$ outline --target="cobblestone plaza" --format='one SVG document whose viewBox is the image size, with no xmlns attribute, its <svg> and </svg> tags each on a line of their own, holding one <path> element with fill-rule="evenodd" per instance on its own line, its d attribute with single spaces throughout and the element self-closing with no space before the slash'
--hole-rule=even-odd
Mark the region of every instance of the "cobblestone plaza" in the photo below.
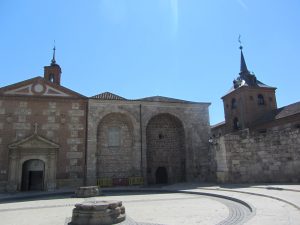
<svg viewBox="0 0 300 225">
<path fill-rule="evenodd" d="M 5 194 L 0 195 L 1 201 L 0 208 L 1 224 L 12 225 L 25 225 L 29 224 L 48 225 L 68 224 L 75 204 L 78 203 L 91 200 L 121 200 L 126 209 L 126 213 L 127 219 L 119 225 L 184 225 L 205 224 L 209 225 L 242 224 L 254 225 L 258 224 L 271 225 L 297 225 L 300 220 L 300 185 L 232 185 L 216 186 L 191 183 L 186 183 L 156 188 L 105 189 L 103 196 L 91 198 L 75 198 L 71 190 L 50 193 L 40 192 Z"/>
</svg>

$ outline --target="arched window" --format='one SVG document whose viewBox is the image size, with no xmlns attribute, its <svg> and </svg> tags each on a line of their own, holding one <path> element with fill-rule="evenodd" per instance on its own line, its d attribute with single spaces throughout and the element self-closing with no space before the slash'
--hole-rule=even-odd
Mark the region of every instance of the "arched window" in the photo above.
<svg viewBox="0 0 300 225">
<path fill-rule="evenodd" d="M 235 98 L 233 98 L 231 102 L 231 107 L 232 109 L 236 109 L 237 107 L 237 102 Z"/>
<path fill-rule="evenodd" d="M 238 130 L 240 127 L 238 118 L 235 117 L 233 121 L 233 128 L 236 130 Z"/>
<path fill-rule="evenodd" d="M 53 83 L 54 81 L 54 74 L 50 74 L 49 79 L 49 81 Z"/>
<path fill-rule="evenodd" d="M 265 103 L 263 95 L 259 94 L 257 98 L 258 101 L 258 105 L 264 105 Z"/>
</svg>

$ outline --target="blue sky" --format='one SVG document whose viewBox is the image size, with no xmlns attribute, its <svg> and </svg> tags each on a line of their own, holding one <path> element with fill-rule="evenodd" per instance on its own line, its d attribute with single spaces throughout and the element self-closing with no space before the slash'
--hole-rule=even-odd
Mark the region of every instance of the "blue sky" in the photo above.
<svg viewBox="0 0 300 225">
<path fill-rule="evenodd" d="M 240 55 L 238 37 L 241 33 L 248 69 L 254 72 L 259 80 L 271 86 L 277 87 L 277 102 L 280 107 L 300 100 L 300 93 L 298 89 L 300 81 L 299 65 L 300 61 L 300 0 L 127 0 L 63 0 L 0 0 L 0 25 L 1 29 L 0 48 L 0 86 L 4 86 L 43 74 L 43 66 L 48 65 L 52 56 L 53 40 L 56 40 L 57 62 L 62 68 L 62 85 L 88 96 L 107 91 L 132 99 L 158 95 L 200 102 L 211 102 L 210 113 L 211 125 L 224 120 L 221 97 L 230 89 L 233 79 L 238 76 Z"/>
</svg>

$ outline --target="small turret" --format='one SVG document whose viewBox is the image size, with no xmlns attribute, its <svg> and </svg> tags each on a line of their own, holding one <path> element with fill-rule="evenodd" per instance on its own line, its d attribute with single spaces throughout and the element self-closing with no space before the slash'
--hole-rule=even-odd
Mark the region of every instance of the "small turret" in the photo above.
<svg viewBox="0 0 300 225">
<path fill-rule="evenodd" d="M 54 83 L 58 85 L 60 85 L 61 75 L 62 72 L 60 67 L 57 63 L 56 65 L 55 54 L 56 49 L 54 45 L 53 51 L 53 55 L 50 66 L 45 66 L 44 69 L 44 79 L 50 82 Z"/>
</svg>

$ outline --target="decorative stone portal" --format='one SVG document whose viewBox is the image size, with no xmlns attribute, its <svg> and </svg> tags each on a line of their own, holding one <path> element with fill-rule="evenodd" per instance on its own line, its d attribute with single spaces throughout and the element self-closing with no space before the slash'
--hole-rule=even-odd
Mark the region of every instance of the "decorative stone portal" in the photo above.
<svg viewBox="0 0 300 225">
<path fill-rule="evenodd" d="M 148 184 L 154 184 L 158 183 L 162 184 L 171 183 L 181 182 L 185 181 L 186 172 L 185 167 L 186 167 L 185 134 L 184 129 L 181 121 L 176 117 L 172 115 L 168 114 L 159 114 L 151 118 L 146 128 L 147 156 L 147 180 Z"/>
<path fill-rule="evenodd" d="M 21 190 L 24 191 L 39 191 L 43 190 L 44 184 L 44 177 L 45 163 L 41 160 L 27 160 L 27 161 L 23 163 L 22 170 L 22 183 Z"/>
<path fill-rule="evenodd" d="M 120 223 L 126 219 L 125 211 L 125 207 L 123 206 L 121 201 L 90 201 L 84 203 L 76 204 L 73 210 L 72 219 L 71 223 L 68 225 L 110 225 Z"/>
<path fill-rule="evenodd" d="M 30 190 L 41 190 L 50 191 L 56 189 L 56 178 L 57 156 L 57 152 L 60 146 L 55 143 L 40 136 L 35 133 L 35 134 L 24 139 L 9 145 L 9 169 L 7 191 L 13 192 L 23 190 L 25 191 Z"/>
</svg>

